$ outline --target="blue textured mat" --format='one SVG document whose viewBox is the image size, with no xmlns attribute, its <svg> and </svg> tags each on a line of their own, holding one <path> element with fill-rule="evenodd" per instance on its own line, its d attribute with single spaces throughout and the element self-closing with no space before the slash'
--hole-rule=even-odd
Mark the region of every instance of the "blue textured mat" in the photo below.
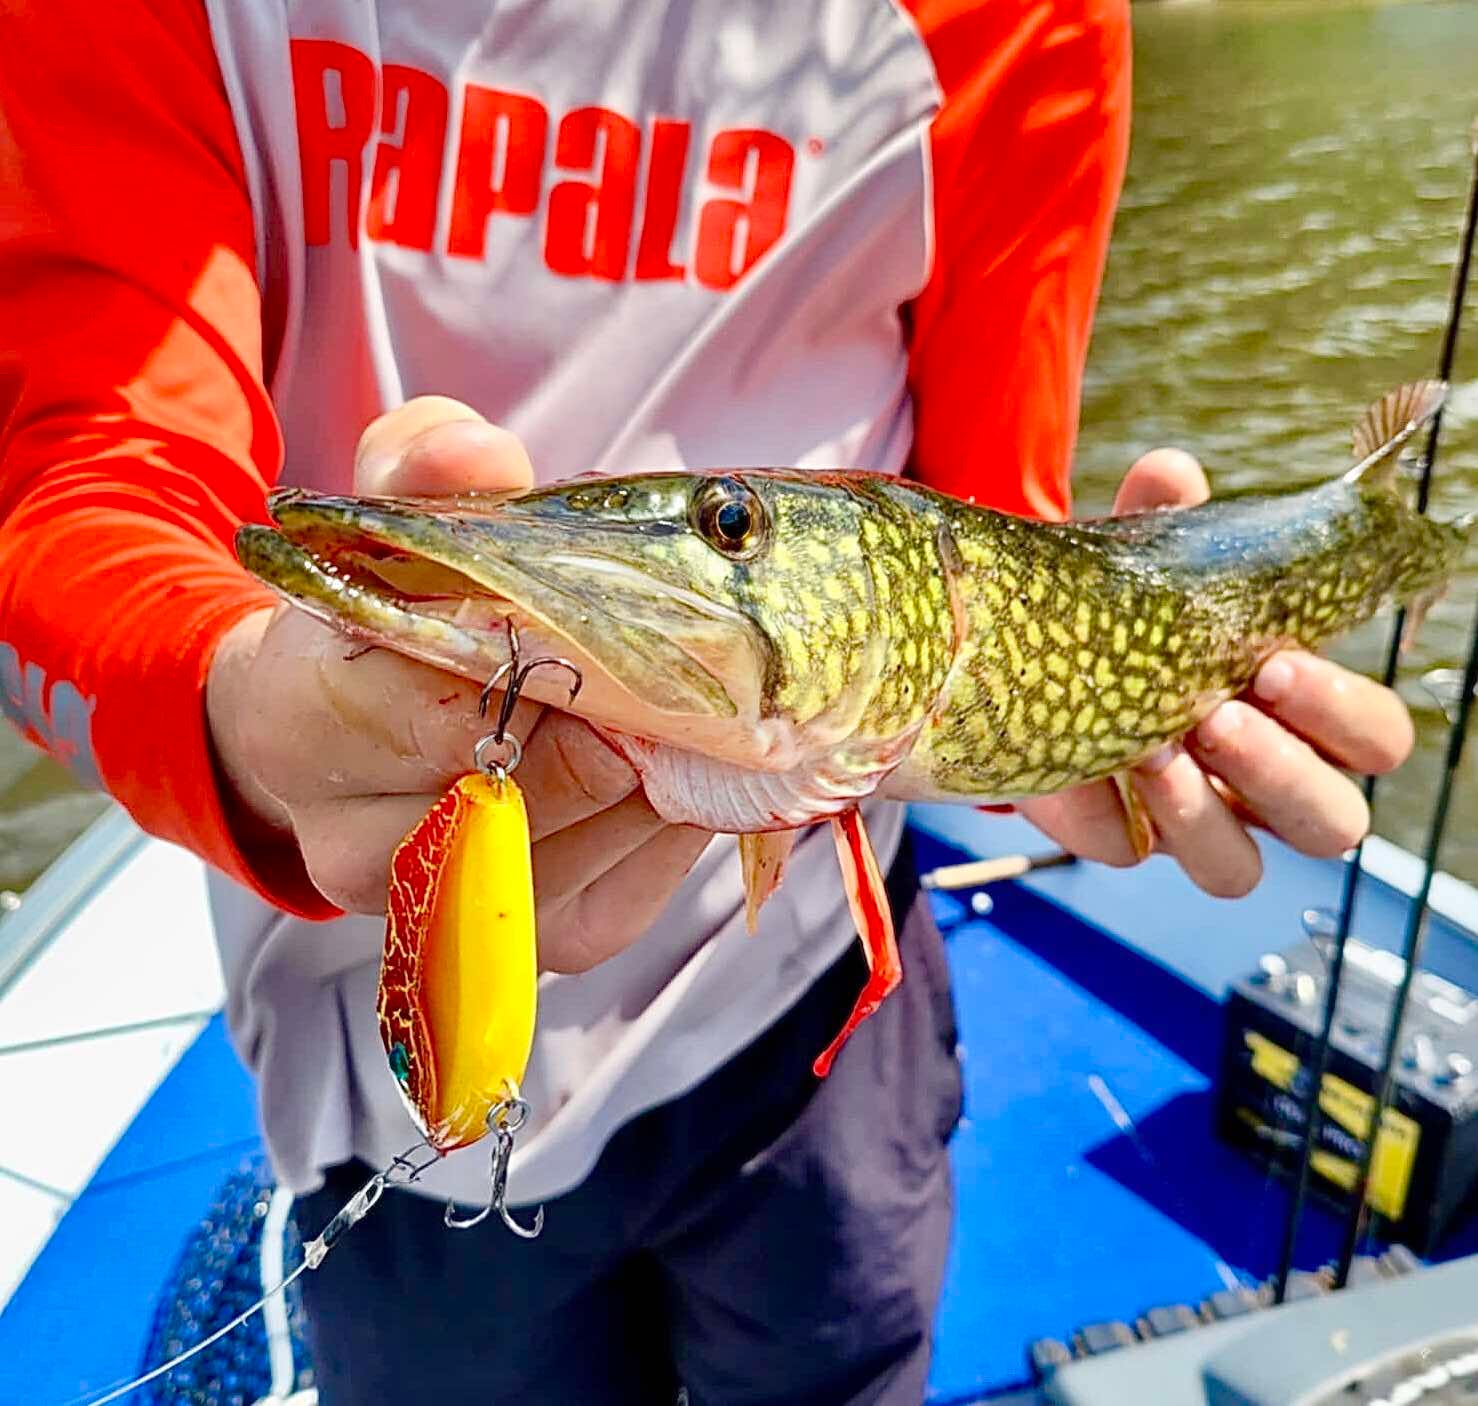
<svg viewBox="0 0 1478 1406">
<path fill-rule="evenodd" d="M 253 1087 L 227 1042 L 220 1017 L 209 1023 L 101 1166 L 88 1190 L 74 1203 L 0 1318 L 0 1406 L 60 1406 L 82 1395 L 93 1395 L 133 1375 L 150 1330 L 156 1297 L 189 1234 L 198 1224 L 223 1180 L 259 1152 Z"/>
</svg>

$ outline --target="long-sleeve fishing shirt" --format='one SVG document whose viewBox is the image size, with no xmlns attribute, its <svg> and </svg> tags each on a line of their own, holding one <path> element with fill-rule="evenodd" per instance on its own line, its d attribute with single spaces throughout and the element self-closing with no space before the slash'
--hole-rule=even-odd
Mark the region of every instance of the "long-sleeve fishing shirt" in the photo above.
<svg viewBox="0 0 1478 1406">
<path fill-rule="evenodd" d="M 1064 516 L 1081 372 L 1127 142 L 1128 0 L 613 0 L 108 0 L 9 0 L 0 18 L 0 702 L 25 735 L 121 802 L 144 827 L 208 859 L 234 1040 L 260 1083 L 264 1128 L 281 1178 L 300 1191 L 353 1153 L 379 1164 L 415 1139 L 379 1049 L 373 1009 L 382 923 L 335 913 L 298 866 L 244 845 L 212 759 L 202 693 L 217 641 L 269 597 L 233 560 L 231 537 L 277 482 L 347 490 L 357 435 L 373 416 L 422 392 L 455 396 L 521 437 L 543 482 L 588 471 L 783 464 L 908 472 L 936 487 L 1019 513 Z M 527 1091 L 537 1113 L 514 1160 L 512 1199 L 527 1203 L 578 1183 L 615 1127 L 696 1084 L 779 1016 L 853 938 L 824 826 L 802 841 L 756 940 L 744 935 L 734 841 L 715 841 L 650 934 L 585 975 L 545 975 Z M 482 1153 L 451 1156 L 424 1185 L 474 1201 L 484 1189 Z M 898 843 L 902 808 L 875 806 L 871 824 L 884 863 Z"/>
</svg>

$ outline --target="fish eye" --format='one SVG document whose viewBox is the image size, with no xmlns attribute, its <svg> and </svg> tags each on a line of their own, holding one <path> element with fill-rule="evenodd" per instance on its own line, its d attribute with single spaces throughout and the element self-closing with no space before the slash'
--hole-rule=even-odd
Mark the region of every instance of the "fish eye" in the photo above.
<svg viewBox="0 0 1478 1406">
<path fill-rule="evenodd" d="M 762 503 L 753 490 L 737 479 L 726 477 L 703 483 L 694 499 L 694 515 L 697 528 L 708 543 L 726 555 L 738 559 L 747 559 L 758 550 L 764 537 L 765 515 Z"/>
</svg>

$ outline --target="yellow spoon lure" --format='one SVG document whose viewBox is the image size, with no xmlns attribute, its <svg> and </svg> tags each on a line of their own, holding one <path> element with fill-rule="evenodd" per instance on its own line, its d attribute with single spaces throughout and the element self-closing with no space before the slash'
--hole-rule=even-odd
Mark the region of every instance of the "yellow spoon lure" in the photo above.
<svg viewBox="0 0 1478 1406">
<path fill-rule="evenodd" d="M 518 636 L 509 620 L 509 657 L 482 691 L 478 710 L 484 717 L 499 685 L 504 688 L 495 728 L 474 747 L 474 770 L 458 780 L 405 837 L 392 855 L 388 888 L 387 921 L 378 994 L 379 1031 L 391 1074 L 433 1160 L 493 1134 L 489 1203 L 469 1219 L 447 1206 L 447 1226 L 468 1229 L 495 1211 L 514 1234 L 531 1239 L 542 1228 L 542 1207 L 528 1229 L 514 1220 L 504 1204 L 514 1137 L 530 1113 L 519 1087 L 529 1061 L 536 1019 L 538 964 L 531 839 L 524 797 L 511 775 L 522 759 L 522 744 L 507 729 L 527 677 L 537 667 L 567 670 L 572 702 L 581 687 L 580 671 L 567 660 L 546 657 L 520 664 Z M 411 1163 L 412 1149 L 386 1171 L 414 1180 L 428 1165 Z"/>
<path fill-rule="evenodd" d="M 531 1051 L 537 1003 L 537 952 L 529 827 L 521 790 L 506 772 L 495 770 L 462 776 L 403 839 L 391 860 L 385 941 L 378 995 L 379 1028 L 390 1070 L 411 1116 L 429 1146 L 442 1155 L 480 1140 L 489 1130 L 493 1109 L 517 1094 Z"/>
</svg>

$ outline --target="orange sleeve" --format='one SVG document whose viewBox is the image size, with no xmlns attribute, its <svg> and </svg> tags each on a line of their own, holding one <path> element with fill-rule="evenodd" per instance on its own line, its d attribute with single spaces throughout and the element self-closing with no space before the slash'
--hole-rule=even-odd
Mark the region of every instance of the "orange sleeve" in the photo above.
<svg viewBox="0 0 1478 1406">
<path fill-rule="evenodd" d="M 1129 0 L 905 0 L 933 57 L 945 100 L 932 128 L 935 252 L 929 283 L 905 313 L 910 327 L 910 382 L 915 406 L 914 474 L 932 487 L 1018 513 L 1062 519 L 1070 508 L 1069 473 L 1091 324 L 1127 154 L 1130 107 Z"/>
<path fill-rule="evenodd" d="M 317 917 L 331 913 L 293 853 L 246 857 L 223 799 L 205 720 L 204 685 L 215 644 L 235 622 L 272 599 L 235 562 L 229 542 L 240 521 L 264 517 L 264 490 L 280 469 L 281 437 L 263 381 L 262 306 L 256 282 L 253 219 L 233 122 L 200 0 L 10 0 L 0 8 L 0 705 L 33 741 L 49 749 L 82 779 L 105 785 L 145 829 L 190 848 L 280 906 Z"/>
</svg>

